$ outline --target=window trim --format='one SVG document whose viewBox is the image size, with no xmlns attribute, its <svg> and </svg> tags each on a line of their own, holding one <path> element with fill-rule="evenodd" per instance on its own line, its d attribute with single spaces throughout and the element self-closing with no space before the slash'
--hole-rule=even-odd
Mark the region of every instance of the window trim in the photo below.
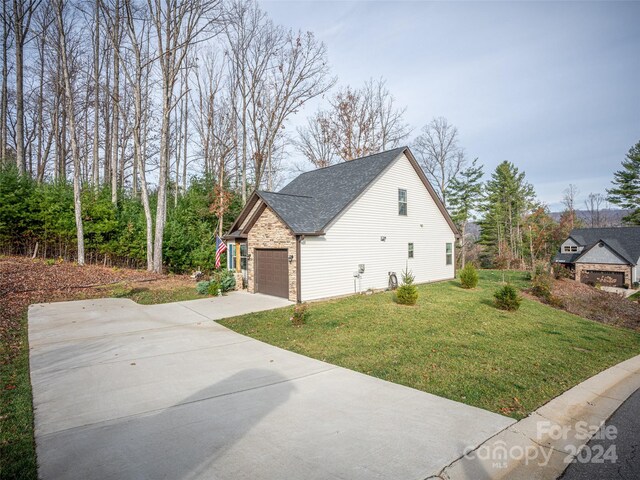
<svg viewBox="0 0 640 480">
<path fill-rule="evenodd" d="M 409 259 L 413 259 L 414 257 L 414 244 L 413 242 L 409 242 L 408 245 L 408 257 Z"/>
<path fill-rule="evenodd" d="M 408 216 L 408 193 L 406 189 L 398 188 L 398 215 L 401 216 Z M 402 192 L 404 192 L 404 200 L 402 200 L 401 195 Z M 402 212 L 402 208 L 404 205 L 404 213 Z"/>
<path fill-rule="evenodd" d="M 446 256 L 446 265 L 452 265 L 453 263 L 453 243 L 451 242 L 446 242 L 446 248 L 445 246 Z"/>
</svg>

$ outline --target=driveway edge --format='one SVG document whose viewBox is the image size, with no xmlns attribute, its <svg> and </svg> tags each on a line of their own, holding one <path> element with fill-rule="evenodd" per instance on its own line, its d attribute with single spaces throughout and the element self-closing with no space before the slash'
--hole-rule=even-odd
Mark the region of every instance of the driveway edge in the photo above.
<svg viewBox="0 0 640 480">
<path fill-rule="evenodd" d="M 599 373 L 563 393 L 538 409 L 527 417 L 503 430 L 466 455 L 458 459 L 443 469 L 436 478 L 444 480 L 518 479 L 537 480 L 555 480 L 561 475 L 580 450 L 590 439 L 604 422 L 640 387 L 640 354 Z"/>
</svg>

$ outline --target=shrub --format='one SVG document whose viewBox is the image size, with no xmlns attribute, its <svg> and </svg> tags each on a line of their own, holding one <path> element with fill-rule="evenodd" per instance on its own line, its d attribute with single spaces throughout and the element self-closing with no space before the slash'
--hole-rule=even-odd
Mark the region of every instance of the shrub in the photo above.
<svg viewBox="0 0 640 480">
<path fill-rule="evenodd" d="M 561 264 L 554 264 L 552 271 L 553 274 L 556 279 L 567 279 L 572 277 L 572 273 L 570 269 Z"/>
<path fill-rule="evenodd" d="M 546 273 L 544 273 L 535 276 L 532 281 L 531 293 L 536 296 L 548 302 L 551 298 L 552 276 Z"/>
<path fill-rule="evenodd" d="M 293 326 L 301 326 L 306 323 L 309 314 L 308 309 L 308 305 L 305 303 L 296 304 L 293 310 L 293 313 L 290 319 Z"/>
<path fill-rule="evenodd" d="M 220 284 L 214 281 L 210 281 L 207 293 L 212 296 L 218 296 L 221 292 L 220 288 Z"/>
<path fill-rule="evenodd" d="M 460 279 L 462 288 L 469 289 L 475 288 L 477 286 L 479 277 L 477 270 L 473 264 L 467 263 L 464 268 L 460 272 Z"/>
<path fill-rule="evenodd" d="M 633 288 L 636 289 L 640 288 L 640 282 L 636 282 L 638 281 L 634 282 L 633 283 Z"/>
<path fill-rule="evenodd" d="M 563 299 L 557 296 L 553 295 L 551 295 L 547 301 L 549 305 L 555 308 L 564 308 L 565 305 Z"/>
<path fill-rule="evenodd" d="M 234 289 L 236 284 L 235 278 L 233 272 L 229 270 L 222 270 L 214 274 L 214 278 L 215 282 L 219 284 L 220 288 L 223 293 Z"/>
<path fill-rule="evenodd" d="M 397 289 L 396 294 L 396 299 L 397 303 L 405 305 L 415 305 L 417 301 L 418 296 L 418 292 L 416 287 L 413 283 L 414 277 L 410 271 L 404 270 L 402 273 L 402 282 L 401 286 Z"/>
<path fill-rule="evenodd" d="M 495 292 L 494 295 L 496 307 L 502 310 L 514 311 L 518 309 L 521 303 L 521 299 L 516 288 L 510 284 L 506 284 Z"/>
<path fill-rule="evenodd" d="M 196 292 L 202 295 L 206 295 L 208 292 L 209 285 L 210 281 L 201 281 L 196 284 Z"/>
</svg>

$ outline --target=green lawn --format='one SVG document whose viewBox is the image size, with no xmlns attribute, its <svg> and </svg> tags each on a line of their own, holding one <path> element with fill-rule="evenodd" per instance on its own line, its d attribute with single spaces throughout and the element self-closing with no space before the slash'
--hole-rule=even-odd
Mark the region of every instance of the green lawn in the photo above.
<svg viewBox="0 0 640 480">
<path fill-rule="evenodd" d="M 4 391 L 0 398 L 0 479 L 10 479 L 33 480 L 37 479 L 37 473 L 33 426 L 32 397 L 29 367 L 29 357 L 27 331 L 27 317 L 26 312 L 21 319 L 19 335 L 20 352 L 8 362 L 3 361 L 0 367 L 0 385 Z M 3 344 L 0 349 L 5 357 L 7 345 Z"/>
<path fill-rule="evenodd" d="M 198 294 L 194 286 L 174 288 L 172 289 L 159 289 L 133 288 L 122 285 L 117 285 L 105 288 L 106 292 L 105 296 L 116 298 L 128 298 L 142 305 L 149 305 L 183 301 L 207 298 L 207 295 Z"/>
<path fill-rule="evenodd" d="M 527 286 L 526 273 L 519 272 L 481 271 L 479 287 L 471 291 L 460 288 L 457 280 L 419 286 L 420 297 L 415 308 L 395 304 L 390 293 L 356 296 L 310 304 L 307 324 L 296 328 L 289 323 L 292 307 L 227 319 L 220 323 L 236 331 L 277 346 L 390 381 L 517 418 L 521 418 L 572 386 L 606 368 L 640 353 L 640 334 L 629 330 L 605 326 L 524 298 L 518 312 L 502 312 L 493 306 L 493 294 L 504 278 L 520 288 Z"/>
</svg>

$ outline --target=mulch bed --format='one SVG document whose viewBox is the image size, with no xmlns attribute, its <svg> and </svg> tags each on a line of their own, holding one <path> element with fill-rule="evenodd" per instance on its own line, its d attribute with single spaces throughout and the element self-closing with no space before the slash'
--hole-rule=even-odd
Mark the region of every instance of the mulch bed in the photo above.
<svg viewBox="0 0 640 480">
<path fill-rule="evenodd" d="M 640 330 L 640 303 L 626 299 L 614 293 L 606 292 L 576 281 L 566 279 L 554 280 L 552 294 L 562 300 L 562 308 L 571 313 L 606 324 L 620 326 L 633 329 Z"/>
</svg>

